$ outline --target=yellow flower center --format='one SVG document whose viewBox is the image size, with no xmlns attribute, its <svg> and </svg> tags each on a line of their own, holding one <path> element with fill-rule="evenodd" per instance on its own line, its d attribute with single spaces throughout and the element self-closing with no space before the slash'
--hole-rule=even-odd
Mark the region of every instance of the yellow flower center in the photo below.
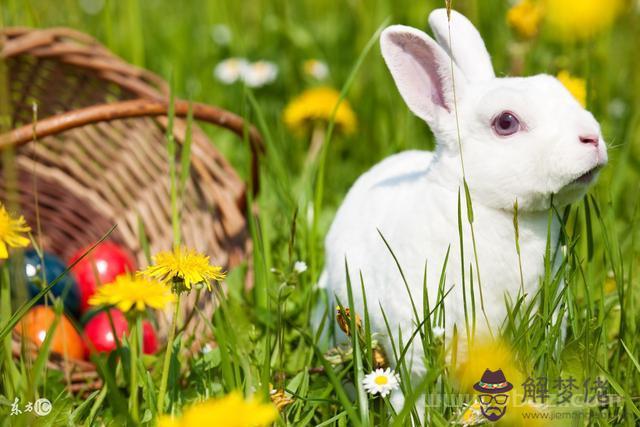
<svg viewBox="0 0 640 427">
<path fill-rule="evenodd" d="M 375 378 L 374 382 L 378 385 L 384 385 L 388 383 L 388 378 L 385 376 L 379 376 Z"/>
<path fill-rule="evenodd" d="M 192 285 L 200 283 L 205 283 L 210 291 L 211 287 L 210 281 L 220 281 L 224 279 L 226 275 L 219 266 L 211 266 L 209 263 L 209 257 L 203 254 L 198 253 L 191 249 L 177 247 L 172 251 L 167 251 L 159 252 L 153 259 L 155 264 L 146 268 L 141 274 L 148 277 L 153 278 L 170 285 L 176 285 L 178 281 L 187 289 L 191 289 Z"/>
</svg>

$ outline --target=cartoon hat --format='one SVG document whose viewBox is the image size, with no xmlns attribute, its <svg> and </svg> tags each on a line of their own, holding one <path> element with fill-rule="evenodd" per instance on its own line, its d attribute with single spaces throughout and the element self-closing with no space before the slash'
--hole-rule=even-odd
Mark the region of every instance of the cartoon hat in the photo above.
<svg viewBox="0 0 640 427">
<path fill-rule="evenodd" d="M 486 369 L 482 376 L 481 380 L 474 384 L 473 387 L 476 391 L 483 393 L 497 394 L 509 392 L 513 387 L 513 385 L 507 381 L 504 374 L 501 369 L 493 371 Z"/>
</svg>

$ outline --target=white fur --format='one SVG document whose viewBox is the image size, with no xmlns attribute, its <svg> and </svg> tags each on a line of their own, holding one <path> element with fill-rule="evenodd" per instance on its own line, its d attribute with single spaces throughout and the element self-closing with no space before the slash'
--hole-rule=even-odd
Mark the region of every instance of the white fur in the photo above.
<svg viewBox="0 0 640 427">
<path fill-rule="evenodd" d="M 446 327 L 449 337 L 454 324 L 464 335 L 464 313 L 461 284 L 461 265 L 458 226 L 458 191 L 462 199 L 464 256 L 467 275 L 473 260 L 470 228 L 466 216 L 456 110 L 459 118 L 459 131 L 466 176 L 473 202 L 474 222 L 485 305 L 492 329 L 495 333 L 506 316 L 505 294 L 514 299 L 521 288 L 513 222 L 513 204 L 517 200 L 520 208 L 519 225 L 525 292 L 534 294 L 542 272 L 550 197 L 559 208 L 581 197 L 589 184 L 575 182 L 576 178 L 607 161 L 606 148 L 597 122 L 554 77 L 545 75 L 523 78 L 495 78 L 489 57 L 478 33 L 463 15 L 452 11 L 453 65 L 449 56 L 448 29 L 444 10 L 435 10 L 429 20 L 444 49 L 422 31 L 404 26 L 390 26 L 381 35 L 381 51 L 402 96 L 413 112 L 429 124 L 437 140 L 436 153 L 416 151 L 404 152 L 387 158 L 360 177 L 350 190 L 337 214 L 326 239 L 326 263 L 323 279 L 330 296 L 336 295 L 346 304 L 345 257 L 348 263 L 358 311 L 363 310 L 358 273 L 363 275 L 373 330 L 385 334 L 386 330 L 378 304 L 382 304 L 395 334 L 400 327 L 405 342 L 414 330 L 412 309 L 397 266 L 377 231 L 385 236 L 402 266 L 418 309 L 422 314 L 422 282 L 426 262 L 429 300 L 433 305 L 437 298 L 438 282 L 448 246 L 450 251 L 446 272 L 445 289 L 453 288 L 445 300 Z M 494 117 L 503 111 L 514 112 L 525 128 L 508 138 L 496 135 L 491 125 Z M 420 344 L 411 348 L 414 375 L 424 374 Z M 479 332 L 487 329 L 479 307 L 479 297 L 476 287 L 477 325 Z M 600 138 L 598 147 L 580 142 L 579 136 L 596 135 Z M 552 239 L 558 239 L 558 223 L 552 224 Z M 473 264 L 475 283 L 478 274 Z"/>
<path fill-rule="evenodd" d="M 479 33 L 470 21 L 461 14 L 452 11 L 450 26 L 451 30 L 449 32 L 449 22 L 447 16 L 446 9 L 436 9 L 429 15 L 429 23 L 438 42 L 454 60 L 469 81 L 477 81 L 493 79 L 495 75 L 485 44 Z"/>
</svg>

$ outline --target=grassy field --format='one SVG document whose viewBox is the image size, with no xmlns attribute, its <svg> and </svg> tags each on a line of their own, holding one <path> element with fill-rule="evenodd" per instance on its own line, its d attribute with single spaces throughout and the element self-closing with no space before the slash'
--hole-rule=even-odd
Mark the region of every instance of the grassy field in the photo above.
<svg viewBox="0 0 640 427">
<path fill-rule="evenodd" d="M 212 350 L 178 362 L 170 375 L 166 412 L 180 414 L 183 407 L 211 397 L 221 397 L 235 390 L 269 401 L 270 387 L 286 392 L 276 425 L 408 425 L 417 415 L 410 404 L 399 414 L 383 399 L 357 392 L 363 373 L 370 371 L 375 359 L 366 313 L 362 332 L 350 337 L 336 329 L 336 340 L 347 344 L 331 361 L 323 356 L 329 343 L 317 341 L 309 316 L 322 297 L 315 285 L 323 264 L 323 239 L 339 204 L 356 177 L 387 156 L 406 149 L 432 149 L 435 141 L 427 126 L 405 107 L 382 60 L 375 35 L 382 25 L 401 23 L 425 30 L 428 13 L 445 1 L 337 0 L 171 1 L 60 0 L 1 0 L 0 26 L 68 26 L 93 35 L 120 56 L 173 82 L 176 96 L 221 106 L 247 117 L 264 135 L 267 149 L 261 165 L 261 189 L 251 227 L 254 251 L 255 284 L 251 291 L 244 292 L 244 268 L 229 272 L 228 291 L 210 325 L 218 343 Z M 507 23 L 506 15 L 511 5 L 507 0 L 459 0 L 452 4 L 475 23 L 486 41 L 497 75 L 525 75 L 566 71 L 586 82 L 587 106 L 600 122 L 609 148 L 610 163 L 586 198 L 560 214 L 564 219 L 565 262 L 557 275 L 549 267 L 534 308 L 516 304 L 501 339 L 503 349 L 495 353 L 488 344 L 477 343 L 475 361 L 450 362 L 452 349 L 429 333 L 423 337 L 429 375 L 418 384 L 392 354 L 388 354 L 410 401 L 424 394 L 469 393 L 469 380 L 477 380 L 486 360 L 503 359 L 514 379 L 575 377 L 582 391 L 583 381 L 602 377 L 612 401 L 604 405 L 593 401 L 555 410 L 579 412 L 578 417 L 547 421 L 545 425 L 637 425 L 640 420 L 640 297 L 638 271 L 640 264 L 640 142 L 640 3 L 626 1 L 616 19 L 587 40 L 571 40 L 544 26 L 537 36 L 524 40 Z M 127 406 L 127 380 L 81 399 L 65 393 L 60 373 L 48 372 L 37 384 L 13 389 L 0 383 L 0 425 L 109 425 L 132 423 Z M 353 132 L 319 130 L 330 137 L 319 156 L 309 156 L 312 134 L 290 131 L 282 119 L 287 103 L 302 91 L 321 84 L 343 92 L 358 122 Z M 279 70 L 274 82 L 258 88 L 223 83 L 213 75 L 216 65 L 230 57 L 272 61 Z M 148 359 L 153 375 L 141 375 L 140 423 L 154 426 L 162 357 Z M 232 135 L 207 128 L 216 144 L 245 177 L 249 169 L 249 150 Z M 28 401 L 34 394 L 50 398 L 54 411 L 47 417 L 13 417 L 9 415 L 15 393 Z M 472 396 L 465 403 L 427 405 L 427 425 L 449 425 L 462 419 Z M 329 75 L 319 80 L 304 72 L 304 63 L 313 58 L 328 66 Z M 520 409 L 509 409 L 504 425 L 544 425 L 546 421 L 523 419 Z M 564 326 L 550 314 L 560 305 L 569 319 Z M 559 300 L 550 299 L 556 289 L 564 289 Z M 294 267 L 297 260 L 309 266 L 306 271 Z M 325 321 L 335 323 L 332 312 Z"/>
</svg>

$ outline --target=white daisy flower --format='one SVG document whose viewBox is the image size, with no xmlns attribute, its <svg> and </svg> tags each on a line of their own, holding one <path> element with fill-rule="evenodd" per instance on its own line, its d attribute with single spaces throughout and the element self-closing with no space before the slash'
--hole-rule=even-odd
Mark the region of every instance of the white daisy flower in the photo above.
<svg viewBox="0 0 640 427">
<path fill-rule="evenodd" d="M 303 261 L 296 261 L 294 264 L 294 271 L 299 274 L 304 273 L 307 269 L 307 264 Z"/>
<path fill-rule="evenodd" d="M 247 86 L 255 88 L 263 86 L 272 82 L 276 79 L 278 72 L 277 66 L 272 62 L 261 60 L 248 65 L 243 69 L 241 77 Z"/>
<path fill-rule="evenodd" d="M 229 58 L 222 61 L 215 67 L 214 72 L 215 77 L 223 83 L 229 85 L 234 83 L 243 77 L 246 67 L 247 69 L 248 64 L 247 60 L 243 58 Z"/>
<path fill-rule="evenodd" d="M 399 386 L 400 380 L 397 374 L 395 373 L 389 368 L 385 370 L 379 368 L 364 377 L 363 384 L 365 390 L 372 395 L 379 394 L 383 397 L 387 396 L 391 391 L 396 390 Z"/>
<path fill-rule="evenodd" d="M 435 339 L 441 339 L 444 335 L 445 331 L 443 327 L 437 326 L 436 326 L 432 328 L 432 332 Z"/>
<path fill-rule="evenodd" d="M 323 80 L 327 77 L 329 73 L 329 69 L 326 63 L 323 62 L 316 59 L 310 59 L 305 61 L 303 65 L 303 69 L 306 74 L 318 80 Z"/>
</svg>

